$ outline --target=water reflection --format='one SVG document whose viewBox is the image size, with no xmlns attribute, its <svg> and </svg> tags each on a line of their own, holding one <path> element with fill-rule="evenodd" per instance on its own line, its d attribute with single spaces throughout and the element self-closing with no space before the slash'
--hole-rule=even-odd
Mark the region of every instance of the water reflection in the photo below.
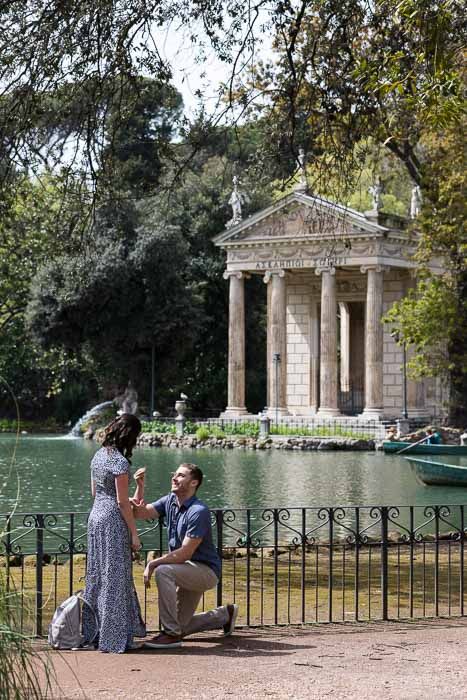
<svg viewBox="0 0 467 700">
<path fill-rule="evenodd" d="M 404 458 L 380 453 L 334 453 L 328 452 L 213 450 L 178 450 L 145 448 L 134 451 L 133 469 L 147 465 L 147 499 L 155 499 L 170 489 L 170 473 L 183 461 L 200 464 L 206 477 L 199 495 L 212 507 L 254 507 L 305 506 L 309 507 L 383 504 L 416 505 L 447 503 L 459 504 L 467 501 L 467 491 L 460 487 L 427 487 L 418 483 Z M 11 510 L 17 499 L 17 477 L 20 484 L 18 510 L 23 512 L 86 511 L 90 506 L 89 463 L 98 446 L 90 441 L 51 437 L 20 436 L 14 469 L 0 493 L 0 512 Z M 0 484 L 7 475 L 16 439 L 9 435 L 0 437 Z"/>
</svg>

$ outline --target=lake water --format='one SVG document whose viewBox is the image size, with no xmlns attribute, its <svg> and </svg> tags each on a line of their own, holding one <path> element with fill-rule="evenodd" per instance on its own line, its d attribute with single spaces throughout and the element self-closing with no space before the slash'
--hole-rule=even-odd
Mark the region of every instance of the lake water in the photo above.
<svg viewBox="0 0 467 700">
<path fill-rule="evenodd" d="M 331 452 L 214 450 L 180 450 L 148 448 L 134 450 L 133 469 L 147 466 L 147 500 L 155 499 L 170 490 L 170 473 L 182 462 L 196 462 L 206 475 L 199 495 L 210 507 L 327 506 L 371 505 L 376 504 L 397 505 L 458 504 L 467 503 L 467 490 L 462 488 L 426 487 L 417 482 L 403 456 L 387 456 L 379 452 Z M 91 506 L 89 464 L 98 445 L 89 441 L 53 436 L 21 436 L 13 463 L 15 437 L 3 434 L 0 438 L 0 512 L 8 512 L 17 501 L 18 512 L 87 511 Z"/>
</svg>

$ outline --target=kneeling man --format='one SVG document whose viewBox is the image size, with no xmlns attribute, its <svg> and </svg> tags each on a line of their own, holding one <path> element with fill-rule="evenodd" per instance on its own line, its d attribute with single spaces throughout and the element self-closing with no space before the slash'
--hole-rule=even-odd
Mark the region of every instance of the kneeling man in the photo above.
<svg viewBox="0 0 467 700">
<path fill-rule="evenodd" d="M 167 526 L 169 550 L 167 554 L 148 562 L 144 572 L 145 587 L 150 587 L 151 576 L 154 571 L 159 597 L 159 613 L 163 632 L 144 643 L 145 647 L 161 649 L 180 647 L 183 637 L 198 632 L 223 628 L 225 637 L 231 635 L 234 630 L 238 609 L 237 605 L 222 606 L 211 611 L 194 614 L 204 592 L 216 586 L 221 572 L 221 563 L 212 538 L 210 509 L 196 497 L 196 493 L 203 480 L 202 470 L 194 464 L 185 463 L 180 465 L 173 475 L 171 493 L 150 504 L 134 505 L 134 513 L 137 518 L 148 519 L 163 517 Z"/>
</svg>

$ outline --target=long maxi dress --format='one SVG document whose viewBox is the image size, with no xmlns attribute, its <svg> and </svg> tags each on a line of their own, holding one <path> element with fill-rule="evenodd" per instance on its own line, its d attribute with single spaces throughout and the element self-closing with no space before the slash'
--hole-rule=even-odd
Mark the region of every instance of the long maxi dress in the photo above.
<svg viewBox="0 0 467 700">
<path fill-rule="evenodd" d="M 134 636 L 145 636 L 145 630 L 135 589 L 132 574 L 130 532 L 118 506 L 115 483 L 115 477 L 124 474 L 130 474 L 130 466 L 128 460 L 116 449 L 102 447 L 95 455 L 91 462 L 91 473 L 97 490 L 88 522 L 88 555 L 84 596 L 96 612 L 99 625 L 97 642 L 99 651 L 121 653 L 130 648 Z M 95 620 L 85 605 L 83 611 L 83 635 L 86 641 L 91 641 L 95 633 Z"/>
</svg>

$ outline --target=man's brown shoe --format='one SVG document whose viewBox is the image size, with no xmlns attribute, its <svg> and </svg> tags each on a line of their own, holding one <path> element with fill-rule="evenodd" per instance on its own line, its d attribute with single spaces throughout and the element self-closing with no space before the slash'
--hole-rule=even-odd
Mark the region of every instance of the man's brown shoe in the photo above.
<svg viewBox="0 0 467 700">
<path fill-rule="evenodd" d="M 181 637 L 169 635 L 165 633 L 160 633 L 160 634 L 144 642 L 143 645 L 144 648 L 158 649 L 168 649 L 181 647 L 182 643 L 182 639 Z"/>
<path fill-rule="evenodd" d="M 226 605 L 229 616 L 227 623 L 223 627 L 224 632 L 224 636 L 230 636 L 234 632 L 236 619 L 237 619 L 239 609 L 237 604 L 232 604 Z"/>
</svg>

